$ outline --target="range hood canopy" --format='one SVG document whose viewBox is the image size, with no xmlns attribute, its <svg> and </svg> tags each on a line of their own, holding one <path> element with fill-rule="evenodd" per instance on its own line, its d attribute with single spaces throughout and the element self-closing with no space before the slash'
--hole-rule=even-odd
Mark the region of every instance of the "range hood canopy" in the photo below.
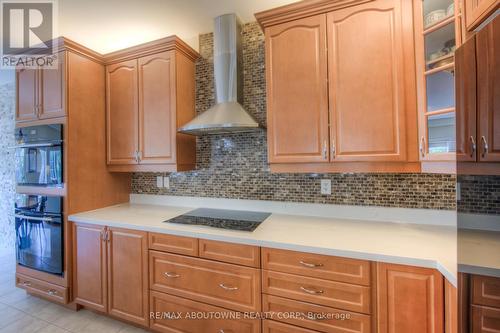
<svg viewBox="0 0 500 333">
<path fill-rule="evenodd" d="M 226 14 L 215 18 L 214 37 L 214 65 L 215 83 L 216 105 L 210 108 L 179 129 L 179 132 L 192 135 L 215 134 L 254 131 L 260 127 L 256 120 L 247 112 L 239 102 L 242 100 L 242 82 L 241 43 L 241 25 L 238 18 L 235 14 Z"/>
</svg>

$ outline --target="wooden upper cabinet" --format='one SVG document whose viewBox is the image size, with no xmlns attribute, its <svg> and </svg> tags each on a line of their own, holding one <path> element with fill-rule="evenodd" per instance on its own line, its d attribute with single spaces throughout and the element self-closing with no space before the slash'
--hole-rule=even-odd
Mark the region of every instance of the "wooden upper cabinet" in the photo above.
<svg viewBox="0 0 500 333">
<path fill-rule="evenodd" d="M 139 143 L 140 159 L 141 163 L 158 164 L 173 163 L 175 158 L 176 114 L 175 83 L 175 51 L 168 51 L 138 59 L 139 73 Z"/>
<path fill-rule="evenodd" d="M 477 59 L 477 85 L 478 125 L 478 160 L 488 162 L 500 162 L 500 51 L 500 17 L 497 16 L 495 19 L 476 35 Z"/>
<path fill-rule="evenodd" d="M 411 332 L 428 333 L 444 332 L 444 301 L 443 278 L 441 274 L 435 270 L 431 269 L 382 263 L 377 263 L 377 306 L 378 316 L 377 325 L 379 333 Z"/>
<path fill-rule="evenodd" d="M 465 7 L 465 24 L 468 31 L 471 31 L 476 28 L 491 14 L 497 9 L 500 8 L 500 1 L 496 0 L 463 0 Z"/>
<path fill-rule="evenodd" d="M 476 57 L 475 35 L 455 51 L 455 63 L 456 119 L 456 152 L 458 161 L 476 161 L 477 151 L 476 120 Z"/>
<path fill-rule="evenodd" d="M 39 107 L 39 118 L 42 119 L 62 117 L 66 115 L 65 96 L 66 86 L 65 88 L 66 80 L 66 52 L 62 51 L 62 52 L 57 53 L 57 58 L 58 64 L 56 69 L 42 68 L 38 71 L 40 71 Z"/>
<path fill-rule="evenodd" d="M 196 137 L 178 133 L 177 129 L 193 119 L 195 115 L 195 62 L 199 55 L 177 37 L 173 36 L 112 53 L 104 56 L 107 67 L 107 104 L 108 126 L 107 136 L 108 144 L 108 170 L 116 172 L 169 172 L 190 170 L 196 166 Z"/>
<path fill-rule="evenodd" d="M 329 13 L 327 17 L 328 31 L 328 60 L 329 76 L 330 122 L 332 146 L 332 161 L 404 161 L 406 157 L 405 104 L 405 81 L 403 43 L 406 27 L 403 26 L 403 15 L 400 0 L 379 0 L 373 2 L 343 9 Z"/>
<path fill-rule="evenodd" d="M 106 71 L 106 88 L 107 110 L 108 161 L 108 164 L 137 164 L 138 140 L 138 94 L 137 71 L 137 60 L 134 59 L 107 66 Z"/>
<path fill-rule="evenodd" d="M 108 299 L 106 290 L 107 280 L 106 257 L 106 244 L 104 238 L 105 228 L 100 226 L 81 224 L 73 224 L 73 292 L 75 302 L 98 311 L 107 312 L 107 304 Z"/>
<path fill-rule="evenodd" d="M 265 29 L 266 49 L 267 100 L 268 138 L 269 162 L 274 163 L 307 162 L 327 162 L 329 146 L 328 129 L 327 55 L 326 48 L 326 15 L 319 15 L 270 27 Z"/>
<path fill-rule="evenodd" d="M 114 228 L 109 228 L 107 239 L 108 298 L 109 302 L 108 313 L 116 317 L 144 326 L 148 326 L 149 322 L 149 298 L 148 275 L 148 238 L 146 232 Z"/>
<path fill-rule="evenodd" d="M 27 121 L 36 120 L 38 116 L 37 106 L 38 70 L 34 69 L 23 69 L 16 69 L 16 121 Z"/>
</svg>

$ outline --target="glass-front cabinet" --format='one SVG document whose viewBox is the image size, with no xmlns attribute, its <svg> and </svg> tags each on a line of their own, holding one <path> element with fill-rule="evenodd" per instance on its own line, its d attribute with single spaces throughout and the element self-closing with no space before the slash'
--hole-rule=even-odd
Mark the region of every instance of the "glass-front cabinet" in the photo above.
<svg viewBox="0 0 500 333">
<path fill-rule="evenodd" d="M 415 40 L 419 120 L 419 152 L 421 161 L 452 161 L 455 157 L 456 146 L 455 137 L 455 96 L 454 73 L 454 53 L 456 48 L 461 42 L 461 18 L 459 0 L 414 0 L 415 26 Z"/>
</svg>

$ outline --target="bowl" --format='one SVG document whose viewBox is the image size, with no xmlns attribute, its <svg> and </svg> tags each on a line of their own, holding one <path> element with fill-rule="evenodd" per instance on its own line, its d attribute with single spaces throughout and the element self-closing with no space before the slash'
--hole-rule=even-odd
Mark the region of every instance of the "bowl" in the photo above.
<svg viewBox="0 0 500 333">
<path fill-rule="evenodd" d="M 425 27 L 428 27 L 445 18 L 446 16 L 446 10 L 442 9 L 438 9 L 440 10 L 435 10 L 429 13 L 425 16 L 424 23 Z"/>
<path fill-rule="evenodd" d="M 448 7 L 446 11 L 446 16 L 449 16 L 447 17 L 454 15 L 454 3 L 451 3 Z"/>
</svg>

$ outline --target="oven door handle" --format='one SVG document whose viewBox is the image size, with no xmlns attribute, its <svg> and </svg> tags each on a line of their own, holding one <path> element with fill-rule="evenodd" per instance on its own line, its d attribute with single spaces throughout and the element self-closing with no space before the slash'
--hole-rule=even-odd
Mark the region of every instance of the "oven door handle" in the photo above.
<svg viewBox="0 0 500 333">
<path fill-rule="evenodd" d="M 57 143 L 41 143 L 27 144 L 23 144 L 15 146 L 9 147 L 11 149 L 16 149 L 31 148 L 35 148 L 52 147 L 61 146 L 62 141 Z"/>
<path fill-rule="evenodd" d="M 18 214 L 15 214 L 15 217 L 18 218 L 30 220 L 46 222 L 54 222 L 54 219 L 50 217 L 35 217 Z"/>
</svg>

